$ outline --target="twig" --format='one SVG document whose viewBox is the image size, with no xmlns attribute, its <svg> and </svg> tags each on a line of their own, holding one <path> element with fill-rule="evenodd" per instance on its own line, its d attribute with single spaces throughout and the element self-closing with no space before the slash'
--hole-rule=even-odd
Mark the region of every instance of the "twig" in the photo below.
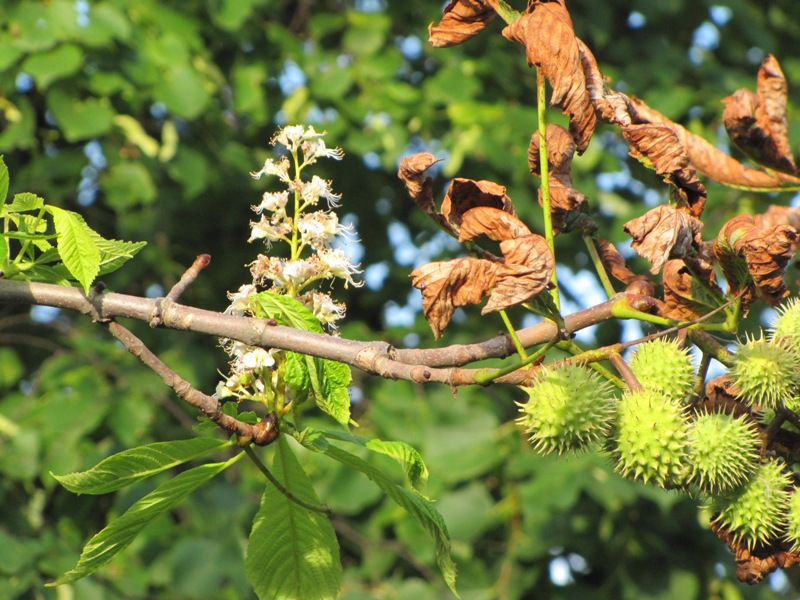
<svg viewBox="0 0 800 600">
<path fill-rule="evenodd" d="M 644 389 L 627 363 L 619 353 L 614 353 L 609 356 L 609 360 L 625 381 L 631 391 L 636 392 Z"/>
<path fill-rule="evenodd" d="M 241 440 L 251 441 L 258 445 L 266 445 L 274 441 L 279 435 L 277 421 L 274 415 L 268 415 L 260 422 L 256 424 L 245 423 L 223 412 L 220 402 L 214 398 L 199 391 L 167 366 L 133 333 L 118 322 L 112 320 L 103 323 L 112 335 L 122 343 L 125 348 L 151 369 L 186 402 L 197 409 L 219 426 L 237 434 Z"/>
<path fill-rule="evenodd" d="M 202 270 L 210 264 L 211 258 L 210 254 L 202 254 L 197 256 L 191 267 L 183 274 L 178 282 L 171 289 L 165 297 L 175 303 L 183 293 L 196 279 Z"/>
<path fill-rule="evenodd" d="M 299 498 L 287 489 L 269 470 L 263 463 L 250 445 L 245 445 L 244 450 L 248 457 L 276 489 L 289 500 L 302 507 L 312 511 L 322 513 L 332 517 L 332 512 L 330 508 L 326 506 L 321 506 L 308 503 Z"/>
</svg>

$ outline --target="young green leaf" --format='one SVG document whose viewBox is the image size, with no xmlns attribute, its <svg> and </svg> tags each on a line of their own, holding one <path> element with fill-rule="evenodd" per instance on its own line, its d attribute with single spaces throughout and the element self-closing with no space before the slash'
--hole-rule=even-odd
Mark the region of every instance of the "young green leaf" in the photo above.
<svg viewBox="0 0 800 600">
<path fill-rule="evenodd" d="M 126 450 L 105 459 L 89 470 L 65 475 L 50 474 L 70 491 L 79 494 L 106 494 L 176 466 L 205 455 L 215 450 L 231 446 L 232 442 L 209 437 L 200 437 L 191 439 L 155 443 Z"/>
<path fill-rule="evenodd" d="M 46 207 L 53 216 L 60 255 L 66 267 L 87 293 L 91 284 L 98 274 L 100 269 L 100 252 L 95 243 L 91 230 L 80 215 L 54 206 Z"/>
<path fill-rule="evenodd" d="M 280 324 L 298 329 L 320 333 L 324 331 L 319 321 L 307 307 L 296 299 L 267 291 L 263 291 L 251 297 L 251 308 L 256 317 L 264 319 L 275 318 Z"/>
<path fill-rule="evenodd" d="M 41 209 L 44 205 L 44 200 L 40 197 L 32 193 L 24 192 L 15 195 L 11 204 L 7 207 L 9 212 L 20 212 Z"/>
<path fill-rule="evenodd" d="M 107 563 L 130 544 L 143 528 L 157 517 L 175 506 L 193 491 L 241 458 L 245 453 L 241 452 L 226 462 L 205 464 L 186 471 L 164 483 L 131 506 L 125 513 L 113 521 L 90 540 L 84 548 L 76 567 L 64 574 L 48 586 L 62 585 L 82 578 L 92 573 Z"/>
<path fill-rule="evenodd" d="M 407 480 L 413 487 L 417 488 L 421 482 L 427 481 L 429 474 L 428 470 L 419 452 L 407 443 L 399 441 L 385 441 L 377 439 L 368 440 L 362 437 L 342 432 L 326 431 L 322 434 L 328 438 L 355 443 L 377 453 L 383 454 L 395 459 L 402 467 Z"/>
<path fill-rule="evenodd" d="M 323 453 L 335 460 L 362 472 L 377 485 L 394 501 L 414 518 L 429 534 L 435 542 L 437 563 L 448 586 L 455 595 L 459 597 L 455 588 L 456 576 L 456 566 L 450 554 L 450 538 L 442 516 L 428 500 L 414 490 L 409 490 L 397 484 L 375 467 L 358 457 L 329 443 L 323 435 L 315 435 L 313 431 L 306 430 L 297 438 L 306 448 Z"/>
<path fill-rule="evenodd" d="M 0 203 L 5 203 L 6 198 L 8 193 L 9 183 L 9 173 L 2 156 L 0 156 Z"/>
<path fill-rule="evenodd" d="M 112 272 L 118 269 L 129 260 L 135 256 L 146 244 L 146 242 L 130 242 L 118 240 L 110 240 L 104 238 L 92 230 L 91 237 L 100 253 L 99 268 L 98 277 Z"/>
<path fill-rule="evenodd" d="M 283 599 L 324 600 L 337 598 L 342 577 L 338 543 L 332 527 L 326 516 L 298 505 L 280 492 L 272 484 L 267 484 L 258 513 L 255 518 L 249 540 L 245 565 L 249 579 L 260 599 Z M 275 456 L 271 472 L 296 497 L 310 504 L 320 504 L 310 481 L 292 452 L 285 437 L 281 436 L 275 446 Z"/>
</svg>

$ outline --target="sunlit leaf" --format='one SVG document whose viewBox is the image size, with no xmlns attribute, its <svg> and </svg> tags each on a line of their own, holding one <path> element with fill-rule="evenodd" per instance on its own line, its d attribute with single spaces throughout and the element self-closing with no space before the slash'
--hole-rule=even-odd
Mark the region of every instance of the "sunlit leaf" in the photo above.
<svg viewBox="0 0 800 600">
<path fill-rule="evenodd" d="M 58 243 L 59 253 L 65 266 L 87 293 L 91 284 L 98 274 L 100 269 L 100 252 L 95 243 L 91 230 L 80 215 L 54 206 L 47 206 L 48 210 L 53 216 Z"/>
</svg>

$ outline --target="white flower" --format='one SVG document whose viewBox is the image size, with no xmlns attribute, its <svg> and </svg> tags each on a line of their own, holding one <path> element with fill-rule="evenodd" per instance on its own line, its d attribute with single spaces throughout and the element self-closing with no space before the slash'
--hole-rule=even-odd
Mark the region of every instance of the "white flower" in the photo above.
<svg viewBox="0 0 800 600">
<path fill-rule="evenodd" d="M 272 138 L 271 142 L 273 145 L 279 143 L 291 150 L 297 150 L 307 134 L 307 132 L 302 125 L 296 125 L 292 126 L 287 126 L 282 129 Z M 313 133 L 313 128 L 311 130 Z"/>
<path fill-rule="evenodd" d="M 307 164 L 312 164 L 316 162 L 317 158 L 331 158 L 335 160 L 341 160 L 345 153 L 339 148 L 329 148 L 328 149 L 323 139 L 313 139 L 303 144 L 302 148 L 305 160 Z"/>
<path fill-rule="evenodd" d="M 301 196 L 307 203 L 314 205 L 318 202 L 319 198 L 326 198 L 330 207 L 338 207 L 342 195 L 333 193 L 330 188 L 330 182 L 322 179 L 315 174 L 310 181 L 302 183 Z"/>
<path fill-rule="evenodd" d="M 289 183 L 290 179 L 288 173 L 289 167 L 290 165 L 288 160 L 285 156 L 280 158 L 277 162 L 272 159 L 267 159 L 260 171 L 250 173 L 253 178 L 258 179 L 264 175 L 276 175 L 283 181 Z"/>
<path fill-rule="evenodd" d="M 284 191 L 280 192 L 265 192 L 262 197 L 262 200 L 260 204 L 251 208 L 259 214 L 266 210 L 277 213 L 285 214 L 285 208 L 287 204 L 289 196 L 289 191 Z"/>
<path fill-rule="evenodd" d="M 313 291 L 302 295 L 298 299 L 309 308 L 321 323 L 332 324 L 344 317 L 346 308 L 344 304 L 333 301 L 329 295 L 317 291 Z"/>
<path fill-rule="evenodd" d="M 266 350 L 262 348 L 256 348 L 241 357 L 241 364 L 245 369 L 252 370 L 261 369 L 274 366 L 275 361 L 272 355 Z"/>
<path fill-rule="evenodd" d="M 283 239 L 291 233 L 291 224 L 285 219 L 278 219 L 268 220 L 262 215 L 260 222 L 251 222 L 251 235 L 247 242 L 251 242 L 257 239 L 265 239 L 269 242 Z"/>
<path fill-rule="evenodd" d="M 362 272 L 350 263 L 349 259 L 341 249 L 325 249 L 319 251 L 318 255 L 321 262 L 327 269 L 329 277 L 338 277 L 345 280 L 346 284 L 351 284 L 357 287 L 363 285 L 363 281 L 357 283 L 353 280 L 352 275 Z"/>
<path fill-rule="evenodd" d="M 249 297 L 257 292 L 256 286 L 252 284 L 242 285 L 237 292 L 232 293 L 228 293 L 228 298 L 231 302 L 231 305 L 226 309 L 225 313 L 239 316 L 247 314 L 249 310 Z"/>
<path fill-rule="evenodd" d="M 284 281 L 296 287 L 300 286 L 318 274 L 319 263 L 312 258 L 285 262 L 281 275 Z"/>
<path fill-rule="evenodd" d="M 307 213 L 300 216 L 297 223 L 298 229 L 301 233 L 303 243 L 318 247 L 324 246 L 330 244 L 341 229 L 339 225 L 337 214 L 328 212 L 319 211 L 312 213 Z"/>
</svg>

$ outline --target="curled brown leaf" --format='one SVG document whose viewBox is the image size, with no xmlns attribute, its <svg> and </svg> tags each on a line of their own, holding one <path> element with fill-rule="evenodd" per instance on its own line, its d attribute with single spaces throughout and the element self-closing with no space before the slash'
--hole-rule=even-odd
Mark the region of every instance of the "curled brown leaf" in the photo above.
<svg viewBox="0 0 800 600">
<path fill-rule="evenodd" d="M 429 42 L 435 47 L 439 48 L 455 46 L 464 42 L 475 36 L 491 22 L 496 13 L 487 3 L 480 0 L 452 0 L 444 7 L 442 20 L 436 25 L 430 23 L 429 28 Z"/>
<path fill-rule="evenodd" d="M 497 269 L 500 264 L 486 260 L 467 257 L 447 261 L 428 263 L 414 270 L 410 276 L 414 287 L 421 290 L 424 314 L 436 338 L 440 338 L 449 322 L 456 307 L 479 303 L 481 299 L 494 285 Z"/>
<path fill-rule="evenodd" d="M 442 203 L 442 213 L 444 217 L 454 230 L 458 231 L 464 214 L 471 209 L 477 207 L 491 207 L 499 209 L 513 215 L 515 211 L 511 200 L 506 193 L 506 188 L 493 182 L 484 180 L 478 181 L 462 178 L 453 179 Z"/>
<path fill-rule="evenodd" d="M 651 273 L 657 273 L 668 259 L 681 257 L 686 255 L 694 244 L 699 240 L 699 234 L 702 228 L 702 223 L 696 218 L 684 211 L 669 205 L 663 205 L 650 210 L 642 216 L 632 220 L 624 225 L 624 230 L 633 237 L 632 248 L 651 263 Z"/>
<path fill-rule="evenodd" d="M 786 266 L 793 255 L 793 248 L 798 240 L 798 230 L 790 225 L 780 224 L 764 229 L 758 227 L 750 214 L 741 214 L 724 224 L 715 241 L 714 252 L 728 281 L 730 294 L 736 295 L 745 290 L 741 301 L 746 309 L 757 296 L 773 306 L 789 294 L 783 279 Z"/>
<path fill-rule="evenodd" d="M 664 125 L 672 129 L 685 149 L 693 167 L 702 174 L 728 186 L 764 191 L 779 189 L 783 187 L 800 185 L 800 178 L 782 173 L 764 171 L 747 167 L 723 152 L 701 137 L 692 133 L 653 109 L 639 99 L 631 98 L 630 105 L 633 123 L 648 123 Z"/>
<path fill-rule="evenodd" d="M 489 300 L 483 309 L 482 314 L 493 311 L 502 310 L 529 300 L 544 290 L 550 282 L 555 265 L 555 260 L 546 241 L 542 236 L 532 234 L 527 236 L 503 241 L 500 246 L 506 262 L 497 267 L 495 285 L 490 294 Z"/>
<path fill-rule="evenodd" d="M 468 210 L 463 214 L 459 237 L 459 241 L 471 240 L 481 235 L 485 235 L 496 241 L 508 240 L 528 236 L 532 233 L 525 224 L 515 216 L 497 208 L 485 206 L 480 206 Z"/>
<path fill-rule="evenodd" d="M 638 280 L 648 280 L 647 276 L 636 273 L 629 269 L 623 257 L 614 245 L 609 240 L 602 238 L 597 238 L 595 241 L 596 247 L 601 260 L 606 269 L 619 281 L 629 285 Z"/>
<path fill-rule="evenodd" d="M 741 89 L 724 99 L 723 121 L 730 138 L 744 153 L 755 161 L 772 169 L 794 174 L 797 170 L 789 145 L 786 106 L 788 89 L 785 78 L 775 57 L 770 55 L 763 61 L 758 74 L 758 95 L 747 89 Z"/>
<path fill-rule="evenodd" d="M 694 216 L 699 217 L 703 211 L 707 195 L 705 187 L 698 178 L 684 147 L 672 129 L 666 126 L 647 124 L 633 124 L 622 128 L 622 132 L 631 149 L 631 155 L 643 161 L 654 169 L 659 174 L 665 176 L 665 181 L 674 185 L 675 191 L 680 203 L 688 206 Z"/>
<path fill-rule="evenodd" d="M 403 182 L 408 193 L 423 212 L 434 219 L 439 221 L 432 193 L 432 178 L 425 175 L 425 171 L 441 159 L 436 159 L 434 155 L 428 152 L 421 152 L 403 158 L 399 164 L 398 176 Z"/>
<path fill-rule="evenodd" d="M 561 1 L 545 2 L 534 1 L 529 4 L 527 13 L 504 29 L 502 34 L 508 39 L 525 45 L 528 64 L 540 68 L 553 88 L 551 105 L 560 107 L 570 118 L 569 129 L 579 153 L 585 151 L 593 134 L 596 122 L 596 116 L 590 100 L 578 45 L 569 13 Z"/>
<path fill-rule="evenodd" d="M 721 305 L 723 296 L 722 291 L 717 285 L 715 272 L 711 263 L 700 258 L 669 259 L 664 266 L 663 276 L 665 308 L 662 315 L 672 319 L 688 321 L 697 319 L 707 314 Z"/>
</svg>

